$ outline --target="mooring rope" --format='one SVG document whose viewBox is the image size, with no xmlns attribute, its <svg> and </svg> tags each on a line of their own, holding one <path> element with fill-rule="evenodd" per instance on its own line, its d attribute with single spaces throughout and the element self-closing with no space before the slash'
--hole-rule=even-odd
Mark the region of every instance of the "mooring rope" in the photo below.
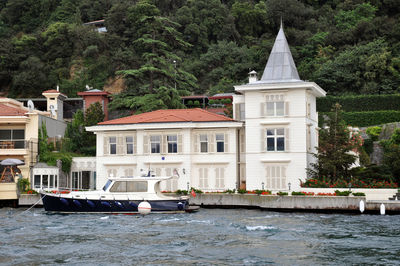
<svg viewBox="0 0 400 266">
<path fill-rule="evenodd" d="M 16 216 L 18 216 L 30 210 L 38 204 L 46 195 L 45 193 L 39 200 L 26 210 L 22 212 L 18 215 Z"/>
</svg>

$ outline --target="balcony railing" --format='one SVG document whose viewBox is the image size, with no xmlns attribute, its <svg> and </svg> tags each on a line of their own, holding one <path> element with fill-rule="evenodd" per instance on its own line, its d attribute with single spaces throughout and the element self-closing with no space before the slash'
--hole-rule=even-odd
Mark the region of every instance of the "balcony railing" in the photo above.
<svg viewBox="0 0 400 266">
<path fill-rule="evenodd" d="M 28 141 L 22 140 L 16 140 L 12 141 L 8 140 L 0 140 L 0 149 L 25 149 L 28 147 L 27 142 Z"/>
</svg>

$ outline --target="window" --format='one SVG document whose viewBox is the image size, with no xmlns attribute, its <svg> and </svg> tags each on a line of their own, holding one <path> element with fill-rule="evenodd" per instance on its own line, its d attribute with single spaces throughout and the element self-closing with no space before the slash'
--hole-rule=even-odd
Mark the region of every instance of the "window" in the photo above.
<svg viewBox="0 0 400 266">
<path fill-rule="evenodd" d="M 42 178 L 42 186 L 43 188 L 47 188 L 49 187 L 49 183 L 47 182 L 49 182 L 48 175 L 43 175 Z"/>
<path fill-rule="evenodd" d="M 216 134 L 217 151 L 218 152 L 224 152 L 224 134 Z"/>
<path fill-rule="evenodd" d="M 199 168 L 199 187 L 202 188 L 208 188 L 208 168 Z"/>
<path fill-rule="evenodd" d="M 10 129 L 6 130 L 0 130 L 0 148 L 9 149 L 21 149 L 25 148 L 25 133 L 24 129 Z"/>
<path fill-rule="evenodd" d="M 41 180 L 41 175 L 34 175 L 34 187 L 36 188 L 40 188 Z"/>
<path fill-rule="evenodd" d="M 280 94 L 276 95 L 267 95 L 266 97 L 266 115 L 269 116 L 284 116 L 286 111 L 285 108 L 284 96 L 283 94 Z M 262 116 L 265 111 L 265 109 L 263 110 L 262 111 Z"/>
<path fill-rule="evenodd" d="M 112 187 L 111 186 L 110 192 L 126 192 L 127 190 L 127 182 L 125 181 L 116 181 Z"/>
<path fill-rule="evenodd" d="M 168 135 L 167 137 L 168 149 L 168 153 L 177 153 L 177 135 Z"/>
<path fill-rule="evenodd" d="M 278 101 L 280 102 L 267 102 L 267 116 L 284 116 L 284 102 L 282 101 Z"/>
<path fill-rule="evenodd" d="M 130 181 L 128 182 L 127 183 L 127 192 L 147 192 L 148 188 L 148 184 L 147 181 Z"/>
<path fill-rule="evenodd" d="M 240 103 L 239 106 L 239 112 L 240 116 L 239 114 L 239 119 L 240 121 L 245 120 L 245 105 L 244 103 Z"/>
<path fill-rule="evenodd" d="M 223 168 L 215 168 L 215 184 L 216 188 L 224 188 L 225 184 L 224 186 L 224 175 L 225 169 Z"/>
<path fill-rule="evenodd" d="M 287 188 L 286 167 L 287 166 L 277 165 L 270 165 L 266 167 L 266 188 L 269 189 L 285 189 Z"/>
<path fill-rule="evenodd" d="M 159 135 L 155 135 L 157 136 L 150 136 L 151 152 L 152 153 L 160 153 L 160 148 L 161 144 L 160 146 L 161 136 Z"/>
<path fill-rule="evenodd" d="M 109 137 L 109 148 L 110 154 L 116 154 L 117 148 L 117 142 L 116 137 Z"/>
<path fill-rule="evenodd" d="M 208 138 L 207 134 L 201 134 L 200 137 L 200 152 L 205 153 L 209 152 L 208 151 Z"/>
<path fill-rule="evenodd" d="M 129 154 L 133 154 L 134 152 L 134 147 L 133 138 L 132 136 L 128 136 L 127 138 L 126 136 L 126 153 Z"/>
<path fill-rule="evenodd" d="M 284 128 L 278 128 L 276 129 L 268 129 L 266 130 L 267 146 L 267 151 L 284 151 L 285 149 L 285 137 L 284 132 L 285 132 Z"/>
</svg>

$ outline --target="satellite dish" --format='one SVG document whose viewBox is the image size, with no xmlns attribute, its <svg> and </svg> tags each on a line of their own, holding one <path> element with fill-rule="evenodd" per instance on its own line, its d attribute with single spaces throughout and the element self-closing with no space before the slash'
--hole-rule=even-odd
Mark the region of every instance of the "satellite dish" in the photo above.
<svg viewBox="0 0 400 266">
<path fill-rule="evenodd" d="M 92 87 L 91 87 L 88 85 L 86 85 L 86 90 L 88 91 L 92 89 L 94 88 Z"/>
<path fill-rule="evenodd" d="M 32 112 L 34 109 L 34 104 L 32 100 L 28 100 L 27 105 L 29 109 L 29 112 Z"/>
</svg>

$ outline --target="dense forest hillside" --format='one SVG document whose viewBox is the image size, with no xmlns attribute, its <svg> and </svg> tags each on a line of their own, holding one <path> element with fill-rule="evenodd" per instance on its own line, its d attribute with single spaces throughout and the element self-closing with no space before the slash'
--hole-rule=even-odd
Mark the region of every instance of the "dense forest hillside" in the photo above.
<svg viewBox="0 0 400 266">
<path fill-rule="evenodd" d="M 233 91 L 232 85 L 246 82 L 248 71 L 254 69 L 261 75 L 276 36 L 282 18 L 286 35 L 301 78 L 315 81 L 331 95 L 350 94 L 388 94 L 400 92 L 400 5 L 398 0 L 345 0 L 268 0 L 262 1 L 220 0 L 170 0 L 148 1 L 118 0 L 2 0 L 0 6 L 0 94 L 11 97 L 38 97 L 43 90 L 54 88 L 59 84 L 61 91 L 72 98 L 87 85 L 99 89 L 119 78 L 124 78 L 124 90 L 120 97 L 115 97 L 114 108 L 127 107 L 143 111 L 152 109 L 180 107 L 179 95 L 210 94 Z M 82 23 L 104 19 L 107 33 L 100 33 Z"/>
</svg>

